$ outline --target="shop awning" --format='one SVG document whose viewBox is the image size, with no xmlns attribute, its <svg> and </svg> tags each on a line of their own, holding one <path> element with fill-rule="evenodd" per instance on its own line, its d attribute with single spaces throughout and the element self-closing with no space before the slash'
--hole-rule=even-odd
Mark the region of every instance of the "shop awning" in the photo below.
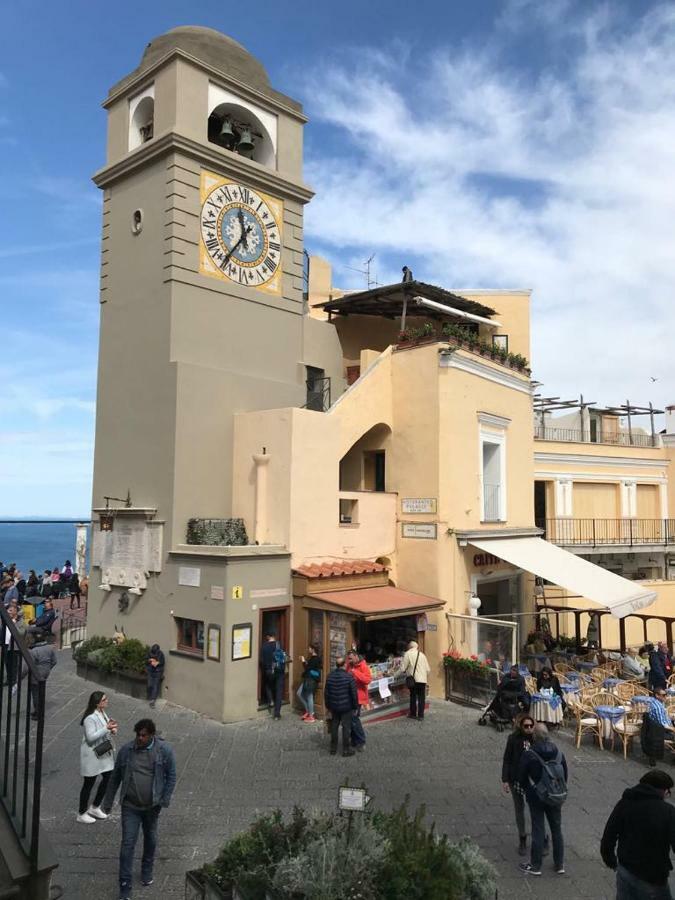
<svg viewBox="0 0 675 900">
<path fill-rule="evenodd" d="M 482 550 L 588 599 L 609 610 L 619 619 L 653 604 L 657 593 L 642 588 L 636 583 L 608 571 L 538 537 L 492 537 L 483 539 L 471 539 L 469 543 Z"/>
<path fill-rule="evenodd" d="M 443 608 L 445 604 L 442 600 L 410 592 L 391 586 L 380 586 L 376 587 L 337 591 L 322 592 L 309 595 L 311 598 L 342 609 L 346 612 L 358 615 L 368 620 L 416 614 L 430 610 Z"/>
</svg>

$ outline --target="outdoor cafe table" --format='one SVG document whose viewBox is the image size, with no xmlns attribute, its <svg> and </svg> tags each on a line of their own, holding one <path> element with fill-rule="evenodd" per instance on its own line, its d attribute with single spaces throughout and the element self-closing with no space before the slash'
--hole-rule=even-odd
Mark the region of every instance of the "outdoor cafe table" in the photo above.
<svg viewBox="0 0 675 900">
<path fill-rule="evenodd" d="M 581 670 L 586 670 L 590 672 L 593 669 L 597 667 L 597 663 L 588 662 L 584 661 L 580 661 L 575 664 Z"/>
<path fill-rule="evenodd" d="M 613 693 L 617 685 L 623 682 L 623 679 L 618 678 L 614 677 L 608 677 L 603 682 L 603 687 L 609 691 Z"/>
<path fill-rule="evenodd" d="M 549 724 L 561 724 L 563 720 L 563 708 L 561 698 L 555 694 L 551 695 L 538 693 L 533 693 L 531 699 L 530 713 L 537 722 L 541 722 Z"/>
<path fill-rule="evenodd" d="M 595 707 L 595 712 L 600 721 L 602 729 L 602 735 L 603 739 L 609 739 L 612 735 L 612 724 L 621 720 L 625 714 L 625 709 L 621 706 L 607 706 L 602 705 Z"/>
</svg>

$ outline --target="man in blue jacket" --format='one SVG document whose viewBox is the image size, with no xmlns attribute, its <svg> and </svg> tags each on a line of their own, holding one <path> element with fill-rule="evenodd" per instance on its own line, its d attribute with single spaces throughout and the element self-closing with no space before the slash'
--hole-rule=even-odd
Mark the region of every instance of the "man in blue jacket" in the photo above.
<svg viewBox="0 0 675 900">
<path fill-rule="evenodd" d="M 356 752 L 350 747 L 351 737 L 352 715 L 358 708 L 356 683 L 352 675 L 345 670 L 345 657 L 337 657 L 336 662 L 336 668 L 327 677 L 324 690 L 324 699 L 326 708 L 331 714 L 331 738 L 330 753 L 334 756 L 337 752 L 339 727 L 342 727 L 342 756 L 352 756 Z"/>
<path fill-rule="evenodd" d="M 145 887 L 153 883 L 153 871 L 157 840 L 158 817 L 162 808 L 168 807 L 176 784 L 175 754 L 169 744 L 157 737 L 155 723 L 149 719 L 141 719 L 134 727 L 136 738 L 123 746 L 119 751 L 103 802 L 101 806 L 106 813 L 110 813 L 118 788 L 120 788 L 122 835 L 119 872 L 120 900 L 130 900 L 132 891 L 132 868 L 135 848 L 141 826 L 144 838 L 141 868 L 141 881 Z"/>
</svg>

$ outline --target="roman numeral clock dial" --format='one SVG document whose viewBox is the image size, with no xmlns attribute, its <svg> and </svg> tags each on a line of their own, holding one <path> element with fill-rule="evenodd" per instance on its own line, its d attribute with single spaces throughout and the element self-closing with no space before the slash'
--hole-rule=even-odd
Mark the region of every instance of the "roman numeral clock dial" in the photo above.
<svg viewBox="0 0 675 900">
<path fill-rule="evenodd" d="M 273 293 L 281 293 L 281 269 L 283 205 L 281 201 L 253 190 L 239 183 L 222 179 L 214 175 L 202 173 L 200 228 L 201 235 L 200 271 L 204 274 Z"/>
</svg>

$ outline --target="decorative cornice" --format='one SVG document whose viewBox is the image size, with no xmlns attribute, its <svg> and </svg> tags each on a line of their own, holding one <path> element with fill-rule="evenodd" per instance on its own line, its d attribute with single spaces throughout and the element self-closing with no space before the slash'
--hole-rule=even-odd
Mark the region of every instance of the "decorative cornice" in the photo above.
<svg viewBox="0 0 675 900">
<path fill-rule="evenodd" d="M 126 155 L 119 161 L 96 172 L 92 179 L 98 187 L 105 188 L 139 168 L 172 152 L 181 153 L 194 159 L 199 163 L 220 170 L 226 169 L 228 174 L 274 194 L 303 204 L 309 202 L 315 194 L 311 189 L 251 160 L 212 145 L 202 143 L 172 131 L 167 131 L 150 140 Z"/>
<path fill-rule="evenodd" d="M 592 466 L 610 466 L 624 468 L 662 468 L 669 465 L 669 460 L 665 459 L 659 460 L 642 458 L 598 456 L 592 455 L 538 452 L 534 452 L 534 462 L 551 463 L 562 463 Z"/>
<path fill-rule="evenodd" d="M 523 393 L 532 396 L 532 386 L 529 378 L 518 376 L 509 372 L 500 370 L 476 359 L 471 359 L 455 351 L 442 350 L 439 355 L 439 365 L 443 368 L 454 368 Z"/>
<path fill-rule="evenodd" d="M 266 106 L 273 112 L 280 110 L 305 124 L 309 119 L 297 108 L 284 102 L 279 98 L 284 96 L 270 87 L 271 94 L 260 91 L 210 65 L 180 48 L 172 48 L 150 66 L 142 70 L 135 78 L 124 79 L 112 88 L 102 104 L 102 108 L 109 108 L 118 98 L 131 93 L 138 94 L 140 85 L 147 81 L 151 81 L 157 71 L 165 65 L 171 58 L 178 57 L 201 69 L 217 80 L 232 88 L 243 97 L 245 96 L 262 106 Z"/>
<path fill-rule="evenodd" d="M 478 419 L 480 423 L 486 425 L 505 430 L 510 424 L 512 420 L 509 418 L 490 413 L 478 412 Z"/>
</svg>

